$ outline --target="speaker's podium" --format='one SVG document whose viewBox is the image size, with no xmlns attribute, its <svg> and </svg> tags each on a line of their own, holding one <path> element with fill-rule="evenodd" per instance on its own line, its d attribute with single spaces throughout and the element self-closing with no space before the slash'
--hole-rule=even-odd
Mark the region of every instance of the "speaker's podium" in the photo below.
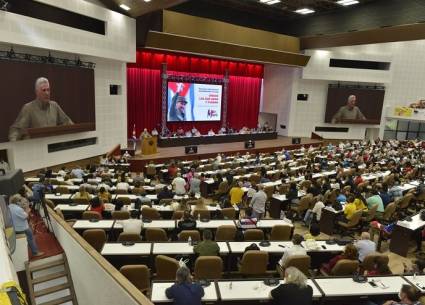
<svg viewBox="0 0 425 305">
<path fill-rule="evenodd" d="M 157 152 L 157 136 L 150 136 L 148 137 L 142 137 L 141 144 L 141 150 L 143 155 L 147 155 L 156 154 Z"/>
</svg>

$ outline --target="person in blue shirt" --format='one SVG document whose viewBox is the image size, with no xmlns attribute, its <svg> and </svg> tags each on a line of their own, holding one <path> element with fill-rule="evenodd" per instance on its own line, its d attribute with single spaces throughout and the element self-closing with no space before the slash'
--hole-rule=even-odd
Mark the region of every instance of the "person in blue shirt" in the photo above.
<svg viewBox="0 0 425 305">
<path fill-rule="evenodd" d="M 201 300 L 204 295 L 204 290 L 201 285 L 192 282 L 189 268 L 183 266 L 178 269 L 176 273 L 176 283 L 170 287 L 166 289 L 165 293 L 168 299 L 172 299 L 174 305 L 201 305 Z"/>
<path fill-rule="evenodd" d="M 337 189 L 336 192 L 337 192 L 337 196 L 336 201 L 341 204 L 343 201 L 344 203 L 347 202 L 347 198 L 343 192 L 339 192 L 341 191 Z"/>
<path fill-rule="evenodd" d="M 41 256 L 45 254 L 39 251 L 36 243 L 31 229 L 28 223 L 28 219 L 30 212 L 30 207 L 25 210 L 18 205 L 20 196 L 15 195 L 10 198 L 9 203 L 9 208 L 11 215 L 14 228 L 16 234 L 25 234 L 27 238 L 27 241 L 33 256 Z"/>
<path fill-rule="evenodd" d="M 386 207 L 391 201 L 390 195 L 389 195 L 388 191 L 388 187 L 385 183 L 384 185 L 383 183 L 382 188 L 379 193 L 380 198 L 381 197 L 384 207 Z"/>
</svg>

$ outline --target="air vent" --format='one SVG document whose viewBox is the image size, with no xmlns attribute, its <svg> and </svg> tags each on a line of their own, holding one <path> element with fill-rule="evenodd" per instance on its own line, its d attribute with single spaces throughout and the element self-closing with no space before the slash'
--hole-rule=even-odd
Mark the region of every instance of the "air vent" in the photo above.
<svg viewBox="0 0 425 305">
<path fill-rule="evenodd" d="M 94 137 L 92 138 L 80 139 L 76 140 L 63 142 L 53 143 L 48 145 L 48 153 L 56 152 L 59 151 L 72 149 L 91 145 L 95 145 L 97 143 L 97 139 L 98 138 Z"/>
<path fill-rule="evenodd" d="M 315 127 L 315 132 L 334 132 L 347 133 L 349 130 L 349 128 L 345 127 Z"/>
</svg>

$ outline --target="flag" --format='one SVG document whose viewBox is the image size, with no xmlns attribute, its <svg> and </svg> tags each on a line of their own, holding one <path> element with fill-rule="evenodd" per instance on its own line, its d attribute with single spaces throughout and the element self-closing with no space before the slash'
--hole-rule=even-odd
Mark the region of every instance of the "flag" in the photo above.
<svg viewBox="0 0 425 305">
<path fill-rule="evenodd" d="M 132 134 L 132 138 L 135 142 L 137 140 L 136 131 L 136 127 L 134 123 L 133 128 Z"/>
</svg>

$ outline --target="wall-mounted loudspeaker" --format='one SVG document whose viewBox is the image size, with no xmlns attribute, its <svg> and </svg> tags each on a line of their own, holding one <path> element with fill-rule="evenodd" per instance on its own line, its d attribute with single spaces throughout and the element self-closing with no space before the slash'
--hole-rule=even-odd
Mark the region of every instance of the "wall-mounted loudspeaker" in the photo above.
<svg viewBox="0 0 425 305">
<path fill-rule="evenodd" d="M 292 138 L 292 144 L 301 144 L 301 138 Z"/>
</svg>

